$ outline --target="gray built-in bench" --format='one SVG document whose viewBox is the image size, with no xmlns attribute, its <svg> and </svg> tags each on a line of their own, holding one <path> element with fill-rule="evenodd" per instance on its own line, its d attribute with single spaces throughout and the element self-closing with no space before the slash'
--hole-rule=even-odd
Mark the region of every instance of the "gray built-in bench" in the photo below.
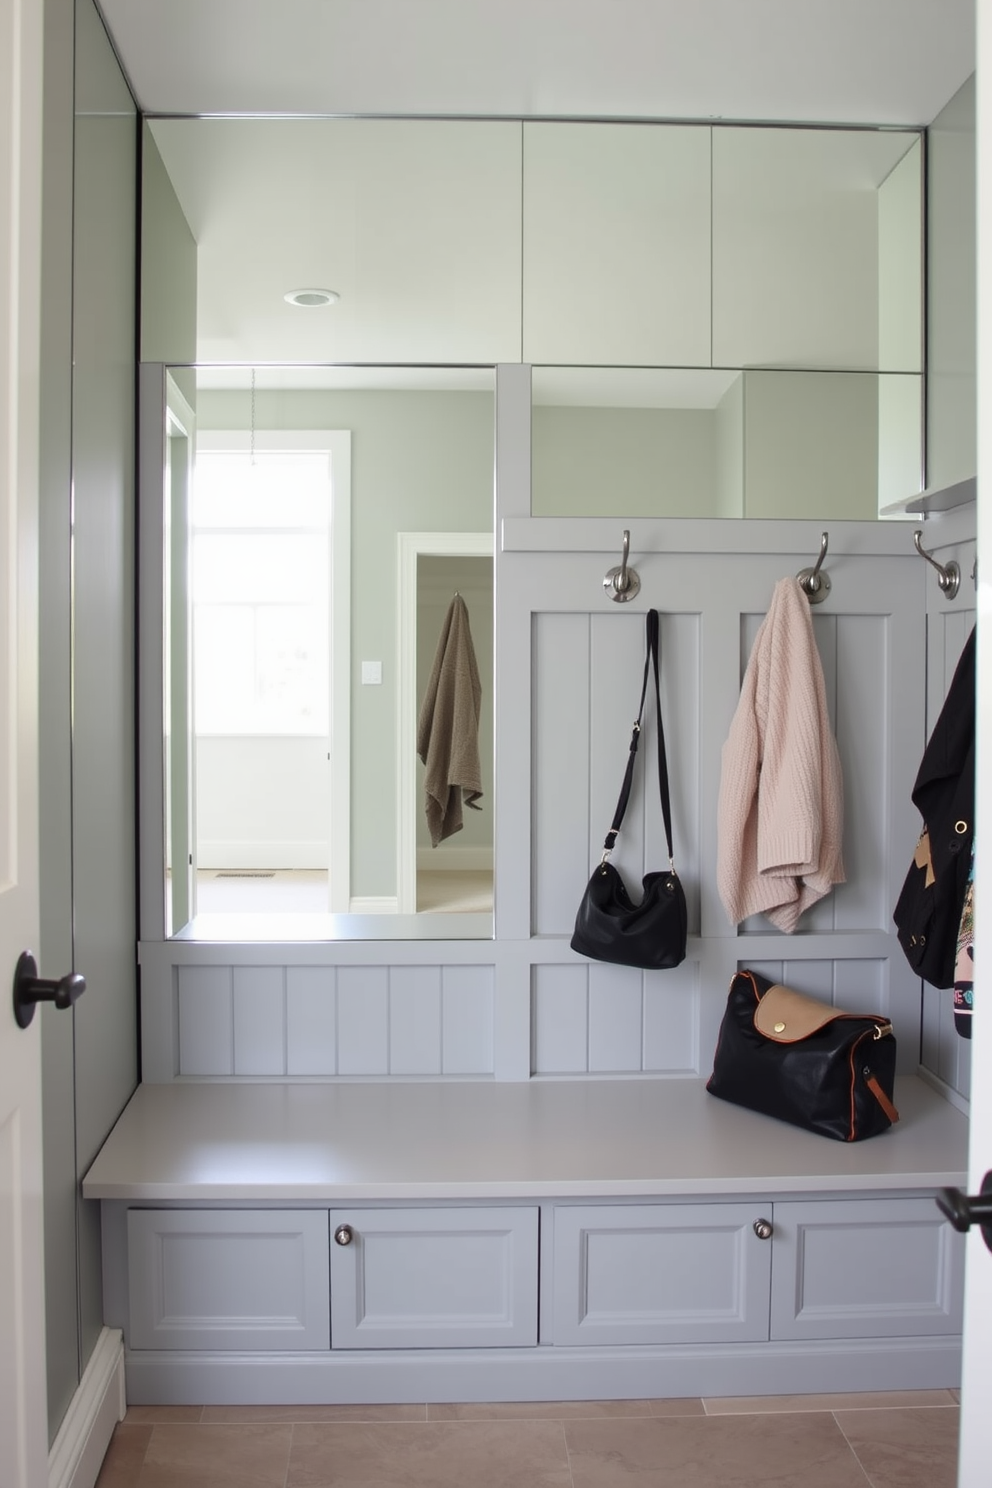
<svg viewBox="0 0 992 1488">
<path fill-rule="evenodd" d="M 141 1085 L 83 1181 L 83 1196 L 103 1202 L 105 1321 L 125 1333 L 127 1396 L 132 1403 L 286 1403 L 638 1397 L 951 1387 L 959 1380 L 963 1244 L 933 1203 L 937 1187 L 965 1184 L 967 1119 L 918 1076 L 897 1080 L 898 1127 L 853 1146 L 830 1141 L 720 1102 L 706 1093 L 703 1080 L 536 1082 L 175 1083 Z"/>
</svg>

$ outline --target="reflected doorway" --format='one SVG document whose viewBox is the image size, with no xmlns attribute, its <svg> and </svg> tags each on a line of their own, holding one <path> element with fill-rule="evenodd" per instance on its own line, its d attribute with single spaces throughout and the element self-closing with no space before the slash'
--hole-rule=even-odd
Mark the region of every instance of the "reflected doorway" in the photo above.
<svg viewBox="0 0 992 1488">
<path fill-rule="evenodd" d="M 493 906 L 493 612 L 493 543 L 491 533 L 398 533 L 399 684 L 397 877 L 399 913 L 491 914 Z M 417 753 L 417 723 L 447 615 L 456 592 L 464 601 L 482 686 L 482 703 L 478 731 L 482 786 L 479 810 L 464 810 L 462 830 L 432 847 L 425 814 L 425 767 Z"/>
</svg>

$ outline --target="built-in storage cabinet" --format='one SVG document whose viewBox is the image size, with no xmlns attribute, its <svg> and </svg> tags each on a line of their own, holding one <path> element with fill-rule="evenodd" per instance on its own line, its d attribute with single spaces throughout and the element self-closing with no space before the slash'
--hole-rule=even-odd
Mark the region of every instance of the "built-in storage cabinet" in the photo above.
<svg viewBox="0 0 992 1488">
<path fill-rule="evenodd" d="M 133 1209 L 126 1212 L 128 1343 L 130 1351 L 317 1351 L 557 1347 L 758 1343 L 784 1340 L 879 1339 L 959 1334 L 962 1314 L 962 1243 L 927 1196 L 877 1199 L 837 1199 L 517 1205 L 445 1205 L 318 1209 Z M 538 1339 L 539 1286 L 550 1299 Z"/>
<path fill-rule="evenodd" d="M 929 1198 L 787 1203 L 775 1204 L 770 1336 L 777 1339 L 898 1337 L 961 1333 L 963 1290 L 963 1244 Z"/>
<path fill-rule="evenodd" d="M 928 1197 L 863 1200 L 557 1207 L 554 1212 L 554 1343 L 654 1344 L 804 1339 L 858 1339 L 959 1334 L 962 1326 L 963 1245 Z"/>
<path fill-rule="evenodd" d="M 366 1210 L 351 1208 L 331 1211 L 331 1339 L 334 1349 L 525 1346 L 537 1344 L 538 1209 L 528 1208 L 409 1208 Z"/>
<path fill-rule="evenodd" d="M 762 1228 L 770 1204 L 696 1204 L 557 1207 L 554 1212 L 553 1336 L 556 1344 L 622 1344 L 751 1341 L 767 1338 L 771 1245 Z"/>
<path fill-rule="evenodd" d="M 319 1210 L 195 1210 L 171 1209 L 133 1209 L 127 1214 L 129 1345 L 133 1349 L 219 1350 L 326 1350 L 329 1346 L 327 1213 Z"/>
</svg>

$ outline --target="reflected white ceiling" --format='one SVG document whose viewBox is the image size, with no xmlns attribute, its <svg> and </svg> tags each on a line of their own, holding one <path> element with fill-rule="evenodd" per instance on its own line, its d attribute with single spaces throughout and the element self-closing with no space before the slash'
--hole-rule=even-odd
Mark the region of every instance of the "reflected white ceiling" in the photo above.
<svg viewBox="0 0 992 1488">
<path fill-rule="evenodd" d="M 97 0 L 139 105 L 151 114 L 398 115 L 706 119 L 922 126 L 930 122 L 974 70 L 974 0 L 168 0 Z M 201 355 L 226 362 L 249 361 L 238 335 L 252 320 L 282 313 L 281 293 L 302 283 L 324 284 L 327 273 L 311 210 L 304 220 L 268 222 L 257 206 L 268 199 L 273 168 L 281 186 L 312 171 L 309 157 L 268 159 L 263 134 L 254 142 L 250 175 L 212 146 L 167 124 L 158 134 L 163 156 L 203 255 L 212 248 L 224 265 L 222 290 L 212 291 L 207 264 L 201 263 Z M 264 237 L 277 231 L 280 243 L 290 236 L 299 268 L 272 270 L 263 286 L 250 276 Z M 292 311 L 302 337 L 344 322 L 351 309 L 348 299 L 333 311 Z M 689 405 L 710 403 L 721 394 L 694 377 L 678 395 Z M 546 401 L 588 401 L 590 391 L 545 389 Z M 316 382 L 340 385 L 341 374 L 312 371 Z M 214 385 L 237 385 L 237 372 L 217 372 Z M 259 369 L 259 388 L 287 375 Z M 253 222 L 250 253 L 244 252 L 246 209 Z M 303 343 L 291 359 L 315 360 Z M 644 388 L 638 395 L 651 404 L 658 390 Z M 388 385 L 403 385 L 403 372 L 391 374 Z M 227 251 L 225 232 L 242 251 Z M 370 373 L 364 385 L 384 384 Z"/>
<path fill-rule="evenodd" d="M 927 125 L 974 69 L 974 0 L 168 0 L 98 0 L 140 107 L 147 112 L 183 113 L 404 114 L 676 118 Z"/>
</svg>

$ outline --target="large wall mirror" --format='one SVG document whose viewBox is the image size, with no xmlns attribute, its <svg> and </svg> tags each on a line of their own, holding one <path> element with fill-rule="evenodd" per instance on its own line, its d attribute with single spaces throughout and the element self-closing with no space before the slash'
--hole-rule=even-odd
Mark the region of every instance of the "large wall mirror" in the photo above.
<svg viewBox="0 0 992 1488">
<path fill-rule="evenodd" d="M 197 939 L 386 938 L 472 938 L 492 935 L 493 821 L 493 562 L 494 379 L 491 369 L 172 368 L 166 379 L 165 582 L 165 934 Z M 447 763 L 452 749 L 477 760 L 477 781 Z M 466 693 L 460 677 L 469 660 L 477 675 L 477 697 Z M 442 801 L 440 827 L 427 807 Z"/>
<path fill-rule="evenodd" d="M 277 923 L 253 922 L 262 938 L 296 933 L 287 915 L 332 915 L 334 935 L 491 935 L 492 813 L 467 811 L 455 844 L 427 845 L 415 761 L 416 709 L 454 591 L 468 603 L 483 682 L 484 759 L 492 772 L 493 365 L 533 363 L 533 513 L 543 515 L 866 518 L 921 488 L 923 463 L 922 146 L 918 131 L 484 120 L 206 118 L 146 120 L 142 156 L 141 360 L 172 366 L 167 434 L 166 934 L 199 934 L 210 913 L 216 929 L 244 939 L 249 925 L 221 919 L 267 872 L 324 875 Z M 469 875 L 458 909 L 428 909 L 419 873 L 443 851 Z M 286 486 L 290 467 L 324 491 L 306 498 Z M 238 630 L 255 634 L 254 660 L 234 659 Z M 350 475 L 349 541 L 343 504 L 326 501 Z M 306 690 L 319 674 L 331 691 L 316 702 Z M 277 681 L 268 668 L 277 655 L 292 662 Z M 265 697 L 245 702 L 249 671 Z M 419 604 L 415 634 L 400 615 Z"/>
</svg>

